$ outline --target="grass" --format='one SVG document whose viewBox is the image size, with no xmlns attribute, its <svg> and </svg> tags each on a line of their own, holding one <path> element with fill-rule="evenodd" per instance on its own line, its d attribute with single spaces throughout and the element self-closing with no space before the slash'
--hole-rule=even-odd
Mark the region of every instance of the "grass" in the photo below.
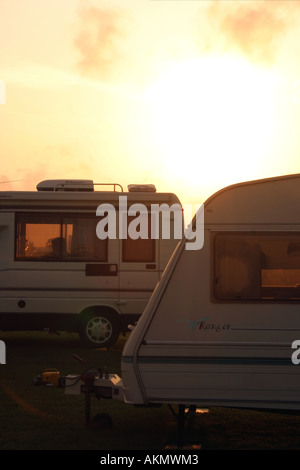
<svg viewBox="0 0 300 470">
<path fill-rule="evenodd" d="M 1 339 L 6 343 L 6 365 L 0 365 L 0 450 L 160 450 L 169 444 L 176 443 L 177 429 L 176 420 L 166 405 L 156 408 L 139 408 L 112 400 L 98 400 L 92 396 L 91 407 L 91 416 L 104 412 L 111 416 L 113 424 L 111 428 L 85 425 L 85 403 L 83 395 L 75 396 L 66 395 L 63 388 L 52 386 L 36 386 L 33 380 L 47 368 L 56 368 L 64 375 L 83 372 L 84 366 L 74 358 L 72 354 L 77 354 L 94 368 L 107 368 L 109 372 L 121 375 L 120 366 L 120 358 L 125 339 L 121 337 L 111 350 L 88 350 L 83 348 L 77 336 L 72 334 L 50 335 L 22 332 L 24 333 L 1 333 Z M 300 416 L 218 408 L 214 408 L 203 414 L 193 413 L 186 419 L 185 436 L 187 443 L 200 444 L 202 449 L 206 450 L 300 450 Z"/>
</svg>

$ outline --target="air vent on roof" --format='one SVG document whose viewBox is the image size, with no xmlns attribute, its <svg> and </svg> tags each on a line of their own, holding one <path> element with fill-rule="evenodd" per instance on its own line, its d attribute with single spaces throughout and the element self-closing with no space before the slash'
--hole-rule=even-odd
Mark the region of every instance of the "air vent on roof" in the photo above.
<svg viewBox="0 0 300 470">
<path fill-rule="evenodd" d="M 131 192 L 156 192 L 156 188 L 155 185 L 151 184 L 130 184 L 132 185 L 128 185 L 128 191 Z"/>
<path fill-rule="evenodd" d="M 37 185 L 37 190 L 40 191 L 94 191 L 94 185 L 92 180 L 44 180 Z"/>
</svg>

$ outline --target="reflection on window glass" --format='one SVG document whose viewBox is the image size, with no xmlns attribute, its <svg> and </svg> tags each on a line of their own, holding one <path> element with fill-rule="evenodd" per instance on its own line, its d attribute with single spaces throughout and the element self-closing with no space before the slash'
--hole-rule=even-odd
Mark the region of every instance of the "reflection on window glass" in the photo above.
<svg viewBox="0 0 300 470">
<path fill-rule="evenodd" d="M 84 216 L 54 216 L 50 214 L 46 216 L 38 214 L 34 215 L 28 214 L 18 214 L 16 220 L 17 231 L 16 238 L 16 259 L 48 259 L 69 261 L 76 260 L 88 260 L 107 261 L 107 240 L 100 240 L 96 235 L 96 218 Z"/>
<path fill-rule="evenodd" d="M 271 300 L 300 299 L 300 235 L 295 233 L 289 234 L 276 233 L 252 234 L 239 234 L 219 234 L 214 237 L 214 282 L 213 286 L 215 298 L 221 300 Z"/>
</svg>

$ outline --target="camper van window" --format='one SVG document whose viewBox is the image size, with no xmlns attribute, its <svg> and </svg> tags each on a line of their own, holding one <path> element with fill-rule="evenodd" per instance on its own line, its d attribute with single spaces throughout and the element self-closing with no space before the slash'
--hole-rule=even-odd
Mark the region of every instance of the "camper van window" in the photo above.
<svg viewBox="0 0 300 470">
<path fill-rule="evenodd" d="M 265 300 L 282 301 L 300 300 L 300 251 L 295 248 L 300 246 L 300 234 L 266 233 L 261 234 L 241 233 L 230 234 L 218 233 L 214 239 L 214 270 L 213 293 L 216 300 Z"/>
<path fill-rule="evenodd" d="M 150 216 L 148 222 L 148 238 L 141 238 L 133 239 L 128 236 L 127 238 L 122 241 L 122 262 L 155 262 L 155 239 L 151 238 Z M 128 226 L 134 218 L 132 217 L 128 217 Z"/>
<path fill-rule="evenodd" d="M 41 214 L 29 214 L 21 213 L 16 215 L 16 260 L 52 260 L 69 261 L 88 260 L 107 261 L 107 240 L 100 240 L 96 235 L 96 221 L 94 217 L 73 215 L 69 216 L 57 216 L 50 214 L 45 215 Z"/>
</svg>

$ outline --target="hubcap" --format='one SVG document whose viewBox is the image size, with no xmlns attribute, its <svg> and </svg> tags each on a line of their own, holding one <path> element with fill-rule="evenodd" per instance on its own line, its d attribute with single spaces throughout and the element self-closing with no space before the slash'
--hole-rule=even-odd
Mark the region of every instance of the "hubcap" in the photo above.
<svg viewBox="0 0 300 470">
<path fill-rule="evenodd" d="M 91 319 L 87 325 L 87 326 L 86 330 L 88 338 L 92 341 L 97 343 L 101 343 L 105 342 L 111 337 L 112 333 L 112 326 L 110 322 L 104 317 L 96 317 L 92 319 Z"/>
</svg>

